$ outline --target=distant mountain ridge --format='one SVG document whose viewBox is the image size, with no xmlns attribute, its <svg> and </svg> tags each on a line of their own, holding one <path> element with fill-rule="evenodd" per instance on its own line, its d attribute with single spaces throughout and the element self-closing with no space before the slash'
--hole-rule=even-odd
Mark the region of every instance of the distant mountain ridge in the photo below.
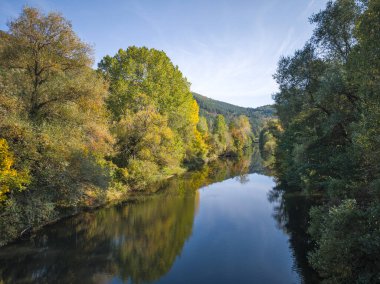
<svg viewBox="0 0 380 284">
<path fill-rule="evenodd" d="M 241 115 L 245 115 L 249 118 L 254 134 L 257 135 L 263 126 L 266 121 L 274 117 L 275 117 L 275 108 L 271 105 L 267 105 L 255 108 L 237 106 L 232 104 L 212 99 L 194 92 L 192 92 L 194 98 L 197 102 L 200 108 L 200 115 L 206 117 L 207 120 L 210 120 L 220 114 L 224 115 L 227 121 L 229 121 L 234 117 Z"/>
</svg>

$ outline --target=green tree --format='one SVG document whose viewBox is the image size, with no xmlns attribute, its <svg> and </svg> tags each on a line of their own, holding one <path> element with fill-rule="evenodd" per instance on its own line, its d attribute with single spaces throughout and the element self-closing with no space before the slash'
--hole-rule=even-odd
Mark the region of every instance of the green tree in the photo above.
<svg viewBox="0 0 380 284">
<path fill-rule="evenodd" d="M 173 64 L 164 52 L 144 47 L 140 48 L 133 46 L 125 50 L 120 49 L 116 55 L 112 57 L 106 55 L 99 64 L 99 70 L 110 83 L 110 95 L 107 101 L 109 109 L 113 116 L 114 120 L 118 121 L 129 115 L 133 115 L 139 107 L 140 102 L 137 98 L 142 94 L 146 97 L 151 105 L 162 115 L 167 117 L 169 127 L 181 140 L 184 147 L 186 158 L 191 159 L 203 151 L 200 147 L 199 134 L 196 128 L 199 118 L 198 114 L 199 108 L 190 91 L 188 81 L 182 75 L 177 66 Z"/>
<path fill-rule="evenodd" d="M 201 135 L 205 136 L 205 137 L 209 135 L 209 130 L 208 123 L 206 118 L 202 116 L 200 116 L 199 121 L 197 125 L 197 128 Z"/>
<path fill-rule="evenodd" d="M 34 119 L 40 116 L 52 115 L 57 107 L 77 101 L 88 94 L 92 90 L 99 86 L 99 81 L 90 69 L 92 62 L 90 55 L 91 51 L 89 46 L 81 41 L 71 29 L 71 24 L 59 14 L 55 13 L 43 14 L 36 9 L 26 7 L 20 17 L 9 23 L 9 33 L 1 33 L 2 45 L 0 56 L 0 67 L 8 70 L 9 76 L 13 78 L 19 86 L 19 91 L 18 95 L 23 102 L 30 117 Z"/>
<path fill-rule="evenodd" d="M 119 167 L 128 168 L 129 176 L 127 177 L 130 181 L 134 188 L 140 188 L 147 185 L 147 183 L 159 178 L 163 174 L 168 175 L 180 171 L 180 163 L 183 157 L 183 147 L 180 140 L 168 126 L 166 117 L 159 114 L 154 107 L 149 106 L 145 109 L 139 111 L 135 114 L 124 118 L 119 121 L 115 127 L 114 132 L 117 137 L 117 154 L 115 158 L 115 162 Z M 147 167 L 151 168 L 147 171 Z"/>
<path fill-rule="evenodd" d="M 244 149 L 245 149 L 249 148 L 252 144 L 253 137 L 252 130 L 248 117 L 244 116 L 245 115 L 240 115 L 240 116 L 236 118 L 230 123 L 229 128 L 233 142 L 234 147 L 238 153 L 242 153 Z"/>
<path fill-rule="evenodd" d="M 261 156 L 263 160 L 264 165 L 268 168 L 273 169 L 275 162 L 276 151 L 277 143 L 277 139 L 281 134 L 283 130 L 280 123 L 279 123 L 278 119 L 273 119 L 268 121 L 265 127 L 260 131 L 259 140 L 259 147 Z"/>
<path fill-rule="evenodd" d="M 293 57 L 281 58 L 275 77 L 280 87 L 280 91 L 275 97 L 280 123 L 284 131 L 274 135 L 278 144 L 275 152 L 277 173 L 281 184 L 290 190 L 318 191 L 325 198 L 322 205 L 311 210 L 310 233 L 317 245 L 316 249 L 310 253 L 310 262 L 325 279 L 327 283 L 377 283 L 379 279 L 379 241 L 380 232 L 377 220 L 380 218 L 379 201 L 380 170 L 379 165 L 380 87 L 379 89 L 380 59 L 378 47 L 380 43 L 380 6 L 378 1 L 337 0 L 328 2 L 324 10 L 312 16 L 311 22 L 316 24 L 313 36 L 304 49 L 296 52 Z"/>
<path fill-rule="evenodd" d="M 212 134 L 213 132 L 212 147 L 216 155 L 218 156 L 225 153 L 227 151 L 227 147 L 231 140 L 229 135 L 228 128 L 224 116 L 220 114 L 218 114 L 214 120 L 213 129 Z"/>
</svg>

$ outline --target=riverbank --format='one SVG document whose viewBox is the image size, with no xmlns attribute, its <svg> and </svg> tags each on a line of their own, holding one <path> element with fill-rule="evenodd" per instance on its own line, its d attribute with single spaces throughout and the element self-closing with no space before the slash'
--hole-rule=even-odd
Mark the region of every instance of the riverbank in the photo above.
<svg viewBox="0 0 380 284">
<path fill-rule="evenodd" d="M 0 247 L 5 246 L 15 241 L 22 239 L 29 238 L 38 231 L 46 226 L 51 225 L 62 220 L 82 213 L 96 210 L 103 207 L 114 206 L 120 203 L 129 202 L 136 200 L 155 193 L 154 188 L 159 188 L 159 184 L 173 177 L 183 175 L 187 172 L 190 172 L 194 170 L 191 170 L 185 171 L 177 175 L 170 175 L 163 177 L 151 184 L 148 184 L 145 188 L 137 190 L 130 189 L 126 185 L 121 191 L 121 188 L 110 187 L 106 190 L 93 189 L 89 189 L 85 191 L 78 206 L 70 207 L 57 206 L 56 209 L 57 214 L 52 216 L 33 226 L 19 227 L 20 223 L 4 225 L 4 222 L 1 223 L 0 243 Z M 4 219 L 7 217 L 0 214 L 0 219 Z"/>
<path fill-rule="evenodd" d="M 213 169 L 226 167 L 223 164 L 229 164 L 229 168 L 234 170 L 230 173 L 222 173 L 222 176 L 236 175 L 246 170 L 249 158 L 251 154 L 256 155 L 256 160 L 259 154 L 256 148 L 244 156 L 222 157 L 208 161 L 208 163 L 191 167 L 176 174 L 164 176 L 147 185 L 143 188 L 137 190 L 126 187 L 110 187 L 105 190 L 95 189 L 88 189 L 84 191 L 80 203 L 76 206 L 71 207 L 67 206 L 55 207 L 57 213 L 53 215 L 49 215 L 49 218 L 42 219 L 40 222 L 32 226 L 9 222 L 1 222 L 0 248 L 15 241 L 29 238 L 46 226 L 48 226 L 70 217 L 86 212 L 94 211 L 104 207 L 111 207 L 121 203 L 140 201 L 147 197 L 155 194 L 163 188 L 171 180 L 176 179 L 185 178 L 198 172 L 204 172 Z M 0 215 L 0 220 L 6 220 L 8 216 Z M 235 168 L 231 164 L 236 164 Z M 27 192 L 22 193 L 27 195 Z"/>
</svg>

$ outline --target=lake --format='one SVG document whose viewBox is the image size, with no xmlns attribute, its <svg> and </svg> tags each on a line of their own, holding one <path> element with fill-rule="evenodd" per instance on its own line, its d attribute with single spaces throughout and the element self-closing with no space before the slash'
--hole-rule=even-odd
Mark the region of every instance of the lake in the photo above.
<svg viewBox="0 0 380 284">
<path fill-rule="evenodd" d="M 284 198 L 280 193 L 273 190 L 275 183 L 271 177 L 265 175 L 265 171 L 255 154 L 253 158 L 243 158 L 238 161 L 218 161 L 199 170 L 166 181 L 153 187 L 151 195 L 137 196 L 124 203 L 71 217 L 46 227 L 27 240 L 21 240 L 0 249 L 0 283 L 30 283 L 304 283 L 315 283 L 317 276 L 307 265 L 306 255 L 310 245 L 305 232 L 309 202 L 298 196 Z"/>
</svg>

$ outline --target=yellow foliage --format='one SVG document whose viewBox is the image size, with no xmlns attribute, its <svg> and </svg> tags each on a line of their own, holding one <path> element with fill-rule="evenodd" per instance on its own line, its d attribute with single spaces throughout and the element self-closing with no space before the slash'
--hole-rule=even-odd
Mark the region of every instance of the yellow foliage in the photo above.
<svg viewBox="0 0 380 284">
<path fill-rule="evenodd" d="M 13 155 L 9 152 L 9 148 L 6 139 L 0 139 L 0 201 L 4 201 L 6 199 L 6 195 L 12 191 L 10 190 L 16 189 L 21 190 L 25 188 L 25 186 L 29 181 L 29 175 L 25 172 L 18 172 L 12 168 L 14 163 Z"/>
<path fill-rule="evenodd" d="M 190 120 L 192 124 L 192 125 L 196 126 L 198 124 L 199 120 L 199 107 L 195 99 L 193 99 L 192 102 L 190 110 Z"/>
</svg>

